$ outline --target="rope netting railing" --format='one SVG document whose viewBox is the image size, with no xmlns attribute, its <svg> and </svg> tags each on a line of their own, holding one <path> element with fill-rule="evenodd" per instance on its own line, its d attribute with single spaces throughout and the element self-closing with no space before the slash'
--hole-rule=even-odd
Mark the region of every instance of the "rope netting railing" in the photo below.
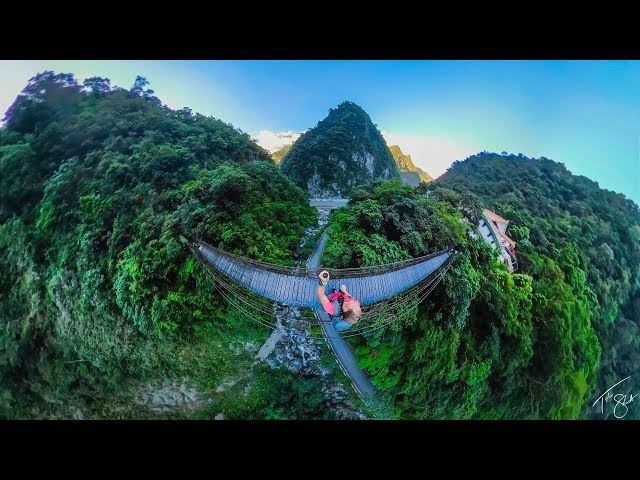
<svg viewBox="0 0 640 480">
<path fill-rule="evenodd" d="M 269 300 L 296 307 L 320 308 L 316 295 L 317 275 L 322 268 L 305 269 L 298 267 L 283 267 L 253 260 L 216 249 L 200 242 L 195 242 L 190 245 L 198 256 L 228 278 L 232 282 Z M 389 271 L 385 270 L 385 265 L 379 265 L 354 269 L 330 269 L 329 273 L 333 272 L 333 277 L 327 286 L 329 294 L 332 288 L 339 289 L 341 282 L 348 283 L 350 293 L 366 305 L 392 299 L 417 284 L 440 266 L 451 255 L 451 251 L 443 251 L 391 264 Z"/>
<path fill-rule="evenodd" d="M 420 286 L 415 288 L 415 292 L 407 293 L 408 301 L 400 300 L 384 306 L 384 311 L 378 312 L 363 308 L 363 316 L 360 321 L 340 336 L 347 337 L 370 332 L 387 326 L 404 318 L 415 310 L 417 306 L 435 287 L 443 277 L 447 267 L 432 278 L 427 280 Z M 278 328 L 277 323 L 273 321 L 276 303 L 272 302 L 271 309 L 262 307 L 248 299 L 252 292 L 241 292 L 224 287 L 229 285 L 227 281 L 221 277 L 214 275 L 211 269 L 205 268 L 215 288 L 228 303 L 255 322 L 270 329 Z M 295 328 L 280 326 L 285 329 L 295 330 Z M 309 335 L 313 337 L 322 338 L 322 335 Z"/>
<path fill-rule="evenodd" d="M 346 331 L 341 333 L 341 338 L 368 333 L 380 329 L 405 318 L 417 309 L 418 305 L 430 294 L 443 278 L 450 265 L 451 256 L 440 266 L 415 285 L 407 290 L 386 301 L 362 306 L 362 316 L 359 322 Z M 261 325 L 271 329 L 277 328 L 278 324 L 274 320 L 278 304 L 286 304 L 286 302 L 274 302 L 238 285 L 234 281 L 211 265 L 199 249 L 189 246 L 203 266 L 207 276 L 221 296 L 231 305 L 250 319 Z M 284 267 L 278 269 L 278 273 L 293 272 L 305 269 Z M 237 261 L 242 257 L 215 249 L 223 254 L 231 256 Z M 341 275 L 340 280 L 347 280 L 342 275 L 345 269 L 332 269 Z M 424 257 L 420 257 L 423 261 L 436 255 L 432 254 Z M 252 261 L 253 264 L 270 265 L 263 262 Z M 322 338 L 321 334 L 315 335 L 309 332 L 312 337 Z M 280 328 L 296 330 L 281 324 Z M 319 272 L 323 269 L 313 269 Z M 398 262 L 403 263 L 407 266 L 408 262 Z M 362 269 L 348 269 L 353 271 Z M 370 288 L 377 288 L 374 284 Z M 308 276 L 304 274 L 298 276 Z"/>
<path fill-rule="evenodd" d="M 332 277 L 339 277 L 343 279 L 352 278 L 358 278 L 396 271 L 418 264 L 447 252 L 447 249 L 419 257 L 378 265 L 362 267 L 335 269 L 337 268 L 302 268 L 294 266 L 283 266 L 257 260 L 224 251 L 210 245 L 200 240 L 197 242 L 203 245 L 217 256 L 227 258 L 231 260 L 269 272 L 292 276 L 312 278 L 316 278 L 321 271 L 327 270 Z"/>
<path fill-rule="evenodd" d="M 223 283 L 224 288 L 228 289 L 232 293 L 236 293 L 243 296 L 251 295 L 254 299 L 252 304 L 262 304 L 261 310 L 266 313 L 270 311 L 270 305 L 274 302 L 242 287 L 222 272 L 208 263 L 206 258 L 203 259 L 200 255 L 197 255 L 205 267 L 209 270 L 211 275 L 214 275 L 217 279 Z M 388 301 L 383 304 L 372 304 L 368 307 L 372 313 L 377 313 L 378 309 L 386 308 L 391 305 L 405 301 L 407 296 L 411 296 L 411 291 L 406 292 L 402 292 L 395 296 L 395 299 Z M 419 291 L 422 283 L 429 280 L 434 272 L 418 283 L 415 290 Z M 315 307 L 321 307 L 320 303 L 314 300 Z M 313 284 L 314 296 L 316 285 L 315 278 Z M 373 283 L 370 288 L 376 288 L 379 286 Z M 287 302 L 281 302 L 279 303 L 287 304 Z"/>
</svg>

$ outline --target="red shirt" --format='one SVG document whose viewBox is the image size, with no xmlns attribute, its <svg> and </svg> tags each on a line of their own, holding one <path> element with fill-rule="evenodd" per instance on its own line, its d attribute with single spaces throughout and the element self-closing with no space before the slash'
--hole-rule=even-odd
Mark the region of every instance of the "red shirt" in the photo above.
<svg viewBox="0 0 640 480">
<path fill-rule="evenodd" d="M 330 315 L 335 315 L 334 305 L 332 301 L 343 295 L 342 292 L 335 292 L 328 296 L 329 302 L 322 305 L 324 310 Z M 359 305 L 360 305 L 359 300 L 349 297 L 351 296 L 344 295 L 344 302 L 352 301 Z"/>
</svg>

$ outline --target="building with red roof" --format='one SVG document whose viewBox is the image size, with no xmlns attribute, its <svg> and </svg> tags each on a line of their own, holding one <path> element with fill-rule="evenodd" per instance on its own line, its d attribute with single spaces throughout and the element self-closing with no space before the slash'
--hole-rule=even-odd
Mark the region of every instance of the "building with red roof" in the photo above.
<svg viewBox="0 0 640 480">
<path fill-rule="evenodd" d="M 502 262 L 506 265 L 510 272 L 517 270 L 517 261 L 515 253 L 516 242 L 511 239 L 506 233 L 509 221 L 500 216 L 496 213 L 487 209 L 483 209 L 483 217 L 479 220 L 478 231 L 484 240 L 495 248 L 499 249 L 500 253 L 499 257 Z"/>
</svg>

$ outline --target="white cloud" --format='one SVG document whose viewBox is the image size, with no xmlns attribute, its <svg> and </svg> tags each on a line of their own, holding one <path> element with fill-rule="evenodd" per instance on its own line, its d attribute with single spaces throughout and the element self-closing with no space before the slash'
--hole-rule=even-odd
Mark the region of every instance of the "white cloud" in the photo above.
<svg viewBox="0 0 640 480">
<path fill-rule="evenodd" d="M 301 133 L 292 131 L 275 132 L 268 130 L 262 130 L 254 137 L 259 145 L 272 153 L 282 148 L 286 145 L 292 144 L 300 137 Z"/>
<path fill-rule="evenodd" d="M 404 154 L 411 156 L 414 164 L 427 172 L 434 178 L 443 174 L 454 160 L 463 160 L 469 156 L 479 152 L 483 149 L 472 145 L 467 145 L 450 138 L 430 136 L 413 135 L 409 134 L 395 133 L 383 131 L 382 134 L 388 146 L 395 145 L 399 145 Z"/>
</svg>

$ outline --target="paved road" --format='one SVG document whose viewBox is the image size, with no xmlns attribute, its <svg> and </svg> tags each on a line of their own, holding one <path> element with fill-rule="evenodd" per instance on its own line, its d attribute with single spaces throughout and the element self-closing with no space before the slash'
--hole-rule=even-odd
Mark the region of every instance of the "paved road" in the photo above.
<svg viewBox="0 0 640 480">
<path fill-rule="evenodd" d="M 325 336 L 327 340 L 343 369 L 353 383 L 356 390 L 365 400 L 370 402 L 374 399 L 375 389 L 368 376 L 359 366 L 357 362 L 356 357 L 349 343 L 338 334 L 330 322 L 330 317 L 321 307 L 314 310 L 324 330 Z M 307 261 L 307 268 L 316 268 L 320 267 L 320 257 L 328 239 L 326 231 L 320 239 L 316 248 Z"/>
</svg>

